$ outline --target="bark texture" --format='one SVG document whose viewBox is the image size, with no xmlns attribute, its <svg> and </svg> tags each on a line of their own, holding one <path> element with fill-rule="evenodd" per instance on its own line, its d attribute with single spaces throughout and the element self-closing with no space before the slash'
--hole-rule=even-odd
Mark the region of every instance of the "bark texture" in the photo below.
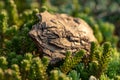
<svg viewBox="0 0 120 80">
<path fill-rule="evenodd" d="M 73 53 L 74 56 L 74 53 L 82 49 L 85 49 L 89 54 L 90 50 L 90 42 L 92 41 L 96 41 L 95 37 L 94 37 L 92 29 L 89 26 L 86 22 L 81 19 L 77 18 L 74 18 L 69 16 L 65 14 L 51 14 L 47 12 L 44 12 L 37 15 L 40 19 L 41 18 L 40 22 L 34 25 L 33 25 L 32 29 L 29 33 L 29 34 L 40 50 L 44 54 L 42 55 L 47 56 L 51 59 L 51 63 L 55 63 L 59 61 L 65 57 L 65 56 L 66 51 L 69 51 Z"/>
</svg>

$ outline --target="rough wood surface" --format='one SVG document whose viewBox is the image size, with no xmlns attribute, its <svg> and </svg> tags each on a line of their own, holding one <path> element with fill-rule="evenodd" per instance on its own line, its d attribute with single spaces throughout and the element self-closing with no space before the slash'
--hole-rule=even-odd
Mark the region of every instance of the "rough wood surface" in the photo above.
<svg viewBox="0 0 120 80">
<path fill-rule="evenodd" d="M 73 54 L 81 49 L 85 49 L 88 53 L 90 50 L 90 42 L 92 41 L 96 41 L 95 37 L 94 37 L 92 29 L 90 28 L 86 22 L 81 19 L 77 18 L 74 18 L 69 16 L 65 14 L 54 14 L 54 15 L 47 12 L 44 12 L 37 15 L 41 18 L 41 21 L 33 26 L 32 30 L 29 33 L 29 34 L 38 47 L 43 53 L 43 55 L 50 57 L 51 61 L 53 63 L 58 61 L 64 58 L 65 56 L 66 51 L 69 51 L 73 53 Z"/>
</svg>

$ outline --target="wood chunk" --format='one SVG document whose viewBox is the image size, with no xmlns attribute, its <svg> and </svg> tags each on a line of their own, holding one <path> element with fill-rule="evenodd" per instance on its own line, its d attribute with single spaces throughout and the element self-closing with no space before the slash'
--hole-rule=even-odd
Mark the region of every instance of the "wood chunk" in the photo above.
<svg viewBox="0 0 120 80">
<path fill-rule="evenodd" d="M 76 18 L 71 17 L 65 14 L 51 14 L 46 11 L 46 12 L 41 13 L 38 15 L 42 18 L 40 22 L 34 25 L 32 29 L 29 33 L 30 36 L 36 44 L 41 51 L 42 49 L 43 54 L 51 58 L 51 63 L 55 63 L 64 58 L 65 56 L 66 51 L 72 51 L 70 52 L 74 53 L 82 49 L 85 49 L 89 54 L 90 50 L 90 42 L 95 41 L 96 41 L 95 36 L 94 38 L 93 32 L 89 25 L 84 21 L 82 19 Z"/>
</svg>

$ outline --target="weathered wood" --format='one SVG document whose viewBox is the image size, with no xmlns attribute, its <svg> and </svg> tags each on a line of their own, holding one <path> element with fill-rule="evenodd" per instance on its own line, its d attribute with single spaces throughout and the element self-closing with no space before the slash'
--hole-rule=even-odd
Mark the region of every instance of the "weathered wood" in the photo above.
<svg viewBox="0 0 120 80">
<path fill-rule="evenodd" d="M 29 33 L 29 34 L 39 48 L 44 54 L 45 55 L 50 57 L 52 63 L 53 62 L 54 64 L 54 60 L 56 62 L 65 57 L 66 50 L 67 51 L 69 51 L 73 53 L 73 54 L 81 49 L 85 49 L 88 53 L 90 50 L 90 42 L 92 41 L 96 41 L 95 37 L 94 37 L 92 29 L 90 28 L 86 22 L 81 19 L 77 18 L 74 18 L 69 16 L 65 14 L 56 14 L 54 15 L 47 12 L 45 12 L 38 14 L 38 17 L 41 18 L 41 21 L 33 26 L 32 30 Z"/>
</svg>

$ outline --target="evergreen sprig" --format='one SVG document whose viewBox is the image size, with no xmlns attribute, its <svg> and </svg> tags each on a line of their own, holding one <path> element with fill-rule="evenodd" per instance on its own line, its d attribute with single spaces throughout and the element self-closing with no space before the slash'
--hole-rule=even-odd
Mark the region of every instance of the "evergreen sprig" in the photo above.
<svg viewBox="0 0 120 80">
<path fill-rule="evenodd" d="M 5 37 L 4 34 L 8 26 L 7 21 L 7 13 L 5 11 L 1 11 L 0 14 L 0 48 L 3 48 L 4 44 L 3 45 Z"/>
<path fill-rule="evenodd" d="M 9 14 L 8 13 L 9 17 L 9 25 L 16 25 L 14 24 L 19 25 L 18 19 L 19 17 L 18 18 L 18 13 L 16 5 L 14 2 L 14 0 L 4 0 L 4 2 L 7 6 L 6 5 L 6 9 Z"/>
<path fill-rule="evenodd" d="M 65 60 L 63 64 L 60 68 L 63 73 L 67 74 L 71 69 L 75 67 L 75 65 L 77 65 L 81 60 L 82 62 L 82 59 L 85 53 L 84 50 L 81 50 L 74 55 L 74 58 L 70 52 L 65 53 L 67 54 Z"/>
<path fill-rule="evenodd" d="M 91 53 L 90 57 L 92 57 L 92 60 L 90 60 L 91 62 L 89 66 L 89 69 L 91 73 L 94 73 L 92 75 L 96 76 L 97 78 L 101 78 L 100 77 L 104 71 L 105 71 L 111 59 L 111 56 L 113 52 L 113 48 L 112 50 L 110 43 L 107 42 L 102 45 L 101 47 L 97 47 L 95 43 L 93 42 L 91 45 Z"/>
<path fill-rule="evenodd" d="M 53 70 L 51 71 L 50 80 L 73 80 L 71 78 L 67 76 L 63 73 L 58 70 Z"/>
</svg>

